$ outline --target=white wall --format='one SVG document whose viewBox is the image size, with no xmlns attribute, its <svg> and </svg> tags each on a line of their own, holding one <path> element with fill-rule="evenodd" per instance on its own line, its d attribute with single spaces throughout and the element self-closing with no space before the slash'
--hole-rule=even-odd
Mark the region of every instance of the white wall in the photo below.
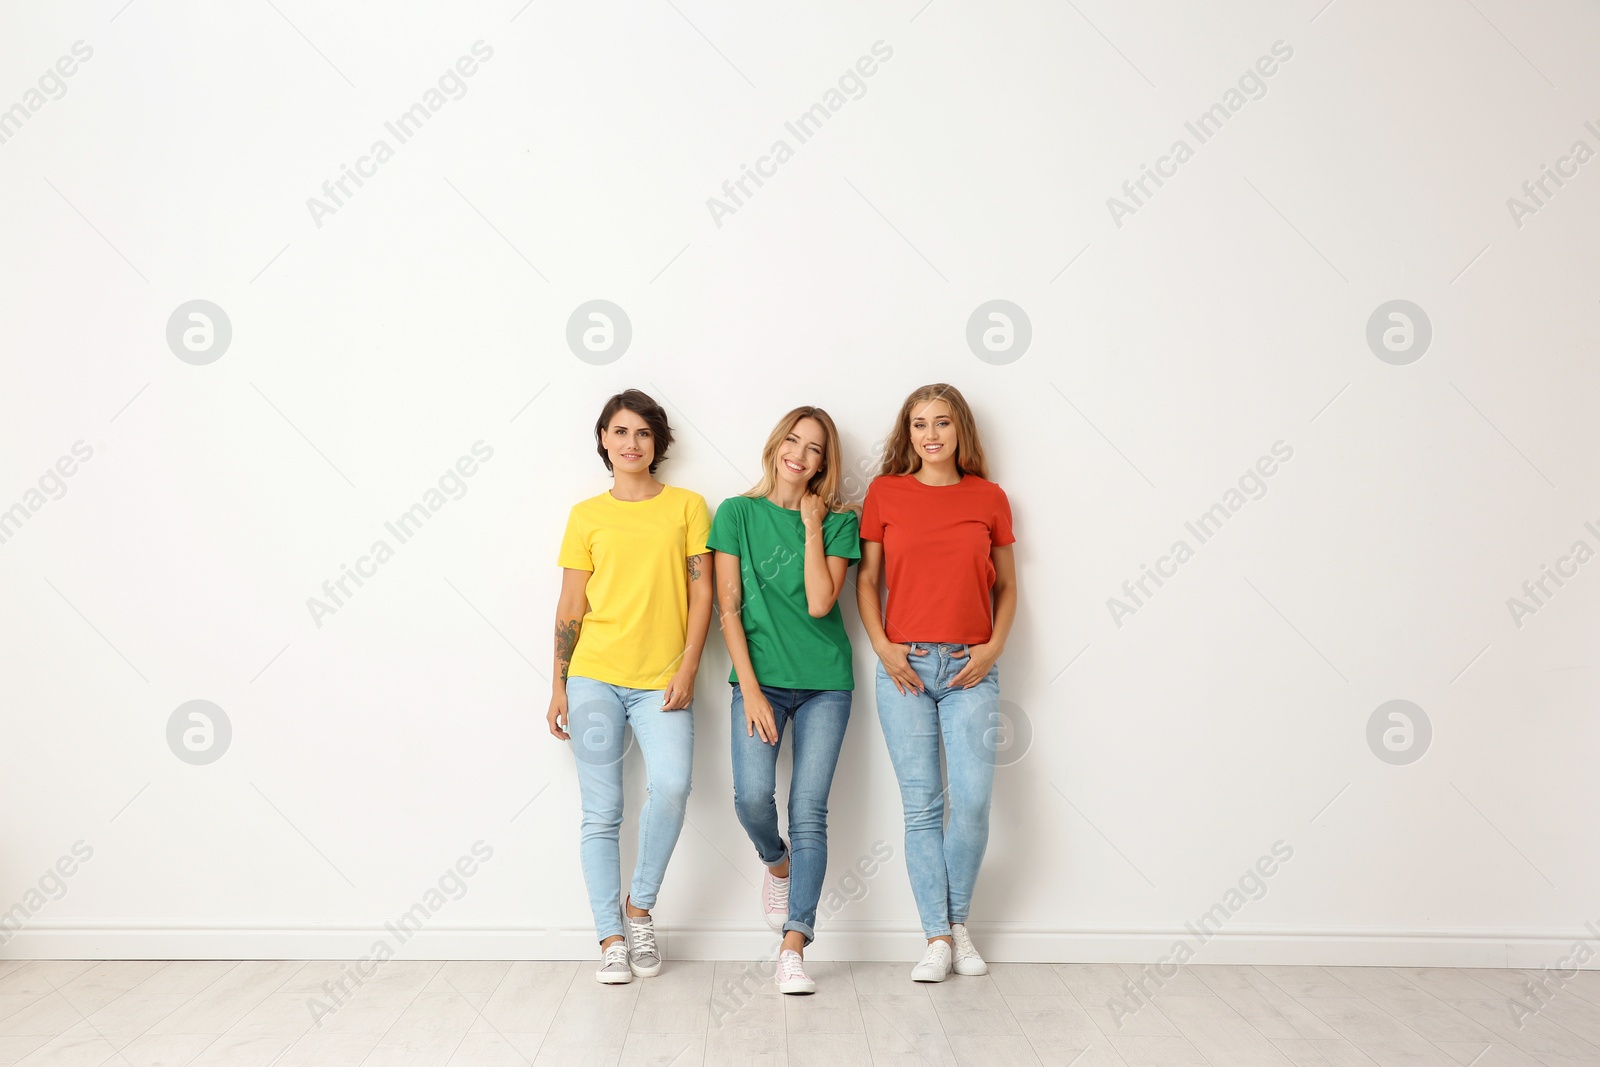
<svg viewBox="0 0 1600 1067">
<path fill-rule="evenodd" d="M 1600 150 L 1600 12 L 1580 3 L 971 4 L 948 0 L 762 8 L 728 4 L 236 4 L 108 1 L 8 8 L 0 38 L 0 107 L 24 106 L 0 152 L 6 223 L 0 250 L 0 508 L 24 507 L 0 548 L 5 738 L 0 753 L 0 906 L 24 921 L 0 953 L 18 956 L 360 956 L 479 839 L 494 853 L 400 950 L 409 956 L 588 957 L 594 942 L 577 857 L 578 798 L 570 754 L 544 732 L 557 542 L 568 505 L 608 484 L 587 435 L 604 396 L 637 385 L 665 402 L 680 436 L 663 476 L 718 501 L 754 480 L 764 434 L 791 404 L 822 403 L 841 422 L 852 462 L 867 460 L 908 388 L 947 379 L 971 397 L 1016 516 L 1023 605 L 1002 678 L 1032 746 L 998 775 L 990 849 L 973 918 L 993 959 L 1156 960 L 1279 839 L 1294 852 L 1201 950 L 1201 961 L 1548 964 L 1600 917 L 1600 865 L 1592 848 L 1600 564 L 1588 564 L 1519 625 L 1506 602 L 1579 541 L 1600 549 L 1595 294 L 1598 161 L 1518 221 L 1506 201 L 1579 142 Z M 726 652 L 715 637 L 699 678 L 694 796 L 657 913 L 677 957 L 755 955 L 768 944 L 754 908 L 756 861 L 731 812 Z M 864 688 L 834 789 L 830 888 L 881 839 L 895 854 L 822 929 L 817 955 L 908 959 L 919 941 L 901 854 L 898 792 Z M 632 345 L 605 366 L 579 360 L 564 342 L 568 316 L 596 297 L 626 309 Z M 967 346 L 967 318 L 992 298 L 1024 308 L 1033 338 L 1020 359 L 986 363 Z M 226 311 L 232 343 L 205 366 L 179 360 L 164 335 L 175 308 L 200 298 Z M 1433 731 L 1422 759 L 1392 766 L 1368 748 L 1368 719 L 1396 698 L 1421 706 Z M 233 732 L 221 759 L 190 766 L 168 746 L 168 719 L 195 698 L 221 706 Z M 1368 317 L 1396 298 L 1424 309 L 1433 337 L 1420 360 L 1386 363 L 1367 344 Z M 408 544 L 384 530 L 481 439 L 494 453 Z M 385 129 L 480 39 L 494 52 L 407 144 Z M 806 144 L 784 129 L 881 40 L 893 54 Z M 1185 129 L 1280 40 L 1293 54 L 1206 144 Z M 1280 441 L 1293 453 L 1207 544 L 1184 529 Z M 306 601 L 382 537 L 397 551 L 336 613 L 314 622 Z M 1182 537 L 1195 555 L 1120 626 L 1107 602 Z M 782 137 L 794 154 L 720 226 L 706 202 Z M 1195 154 L 1118 226 L 1106 201 L 1183 138 Z M 306 201 L 383 137 L 395 154 L 316 221 Z M 91 50 L 55 100 L 26 93 L 80 39 Z M 92 451 L 53 500 L 27 493 L 80 440 Z M 93 855 L 57 886 L 45 873 L 80 840 Z M 848 604 L 861 680 L 871 654 Z"/>
</svg>

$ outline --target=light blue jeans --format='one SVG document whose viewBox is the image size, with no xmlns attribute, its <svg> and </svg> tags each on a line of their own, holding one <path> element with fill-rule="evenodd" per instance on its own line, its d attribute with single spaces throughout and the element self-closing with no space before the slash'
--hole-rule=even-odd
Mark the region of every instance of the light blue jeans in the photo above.
<svg viewBox="0 0 1600 1067">
<path fill-rule="evenodd" d="M 971 690 L 949 685 L 966 664 L 967 644 L 910 642 L 908 661 L 924 686 L 923 692 L 899 693 L 880 660 L 876 669 L 877 712 L 903 798 L 906 865 L 926 938 L 952 935 L 951 923 L 967 921 L 973 891 L 987 843 L 995 760 L 991 737 L 998 722 L 999 670 L 997 665 Z M 949 785 L 945 784 L 939 763 L 942 739 Z M 949 822 L 945 824 L 946 792 L 949 796 Z"/>
<path fill-rule="evenodd" d="M 580 859 L 599 940 L 623 935 L 619 835 L 624 811 L 623 778 L 626 726 L 643 754 L 647 778 L 647 795 L 640 812 L 637 859 L 629 896 L 637 908 L 653 907 L 664 873 L 681 831 L 690 788 L 693 747 L 693 708 L 663 712 L 664 690 L 634 689 L 573 675 L 567 681 L 569 742 L 576 758 L 582 810 Z"/>
<path fill-rule="evenodd" d="M 735 684 L 732 699 L 732 758 L 736 813 L 764 865 L 770 867 L 784 860 L 785 846 L 780 834 L 775 796 L 778 753 L 786 726 L 792 721 L 793 767 L 788 802 L 790 872 L 789 913 L 782 930 L 801 932 L 807 945 L 814 940 L 814 926 L 827 864 L 827 804 L 836 765 L 848 723 L 852 700 L 852 691 L 822 691 L 760 686 L 773 711 L 780 744 L 769 744 L 747 730 L 743 693 Z"/>
</svg>

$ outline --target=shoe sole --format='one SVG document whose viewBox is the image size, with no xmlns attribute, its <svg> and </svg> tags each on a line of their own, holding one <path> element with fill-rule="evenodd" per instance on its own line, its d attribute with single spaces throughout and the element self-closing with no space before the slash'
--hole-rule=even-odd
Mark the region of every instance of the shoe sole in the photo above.
<svg viewBox="0 0 1600 1067">
<path fill-rule="evenodd" d="M 780 993 L 792 995 L 809 995 L 815 993 L 816 987 L 814 981 L 805 983 L 787 982 L 777 982 L 777 987 Z"/>
<path fill-rule="evenodd" d="M 919 977 L 913 974 L 912 979 L 914 982 L 927 983 L 935 983 L 944 981 L 948 976 L 948 972 L 947 974 L 936 977 Z"/>
<path fill-rule="evenodd" d="M 624 974 L 608 975 L 602 976 L 597 974 L 595 979 L 602 984 L 626 984 L 632 981 L 634 977 L 630 970 L 630 973 Z"/>
<path fill-rule="evenodd" d="M 958 963 L 954 965 L 953 970 L 957 973 L 966 976 L 981 976 L 988 973 L 987 964 L 981 961 L 975 964 L 969 963 Z"/>
<path fill-rule="evenodd" d="M 657 976 L 661 969 L 661 964 L 659 961 L 653 968 L 647 968 L 641 967 L 635 964 L 630 960 L 630 969 L 632 974 L 637 977 L 644 978 L 648 978 Z"/>
</svg>

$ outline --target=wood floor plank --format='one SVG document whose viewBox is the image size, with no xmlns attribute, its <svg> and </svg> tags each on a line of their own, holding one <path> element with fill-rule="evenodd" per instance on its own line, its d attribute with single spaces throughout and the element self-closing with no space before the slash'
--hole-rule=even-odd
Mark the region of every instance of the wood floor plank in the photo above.
<svg viewBox="0 0 1600 1067">
<path fill-rule="evenodd" d="M 1162 1037 L 1180 1037 L 1178 1030 L 1162 1013 L 1158 1005 L 1146 999 L 1130 1000 L 1121 989 L 1106 991 L 1102 988 L 1094 991 L 1085 991 L 1073 988 L 1074 997 L 1106 1038 L 1139 1036 Z M 1063 976 L 1063 980 L 1071 987 L 1075 984 L 1071 977 Z"/>
<path fill-rule="evenodd" d="M 1600 1007 L 1578 997 L 1561 991 L 1550 997 L 1541 1010 L 1541 1015 L 1548 1018 L 1592 1045 L 1600 1045 Z"/>
<path fill-rule="evenodd" d="M 1020 1025 L 1012 1015 L 1004 997 L 991 976 L 962 976 L 952 975 L 943 982 L 927 984 L 927 994 L 948 1037 L 965 1036 L 1002 1036 L 1025 1037 Z"/>
<path fill-rule="evenodd" d="M 1441 968 L 1416 968 L 1394 967 L 1388 969 L 1441 998 L 1462 999 L 1497 999 L 1500 995 L 1492 988 L 1473 977 L 1478 971 L 1472 970 Z"/>
<path fill-rule="evenodd" d="M 955 1067 L 957 1061 L 936 1009 L 928 997 L 913 994 L 908 996 L 859 996 L 868 1045 L 876 1067 Z"/>
<path fill-rule="evenodd" d="M 13 995 L 18 994 L 40 996 L 51 992 L 93 967 L 96 961 L 50 960 L 29 960 L 0 978 L 0 995 Z"/>
<path fill-rule="evenodd" d="M 619 1060 L 619 1067 L 701 1067 L 705 1059 L 706 1034 L 629 1032 Z"/>
<path fill-rule="evenodd" d="M 1179 1036 L 1147 1035 L 1143 1036 L 1112 1037 L 1108 1039 L 1115 1050 L 1129 1067 L 1215 1067 L 1186 1038 Z"/>
<path fill-rule="evenodd" d="M 1052 966 L 1047 964 L 991 964 L 989 976 L 997 990 L 1004 996 L 1017 995 L 1055 996 L 1070 995 L 1070 991 Z"/>
<path fill-rule="evenodd" d="M 34 998 L 25 1006 L 0 1020 L 0 1036 L 57 1036 L 83 1021 L 83 1016 L 71 1004 L 58 994 L 52 992 Z"/>
<path fill-rule="evenodd" d="M 573 1057 L 570 1049 L 553 1058 L 540 1058 L 545 1051 L 544 1035 L 509 1032 L 481 1032 L 473 1031 L 463 1036 L 446 1063 L 450 1067 L 528 1067 L 532 1064 L 577 1063 L 616 1064 L 619 1053 L 604 1045 L 595 1047 L 593 1058 Z"/>
<path fill-rule="evenodd" d="M 873 1067 L 873 1059 L 864 1034 L 830 1033 L 809 1033 L 801 1040 L 791 1041 L 788 1050 L 788 1067 Z"/>
<path fill-rule="evenodd" d="M 1403 1020 L 1404 1024 L 1431 1042 L 1476 1043 L 1480 1049 L 1495 1042 L 1494 1035 L 1467 1015 L 1446 1004 L 1419 986 L 1386 968 L 1328 968 L 1330 973 L 1391 1015 Z"/>
<path fill-rule="evenodd" d="M 61 986 L 59 992 L 86 1016 L 93 1014 L 130 990 L 140 985 L 164 967 L 160 961 L 104 961 L 96 963 Z"/>
<path fill-rule="evenodd" d="M 1164 1015 L 1195 1048 L 1214 1063 L 1222 1062 L 1234 1067 L 1293 1067 L 1288 1058 L 1236 1011 L 1217 996 L 1165 996 L 1159 997 L 1159 1004 Z"/>
<path fill-rule="evenodd" d="M 780 1028 L 776 1031 L 739 1028 L 713 1028 L 706 1033 L 705 1067 L 788 1067 L 786 1033 Z"/>
<path fill-rule="evenodd" d="M 1154 964 L 1148 965 L 1122 964 L 1121 968 L 1136 990 L 1151 995 L 1211 995 L 1211 990 L 1196 976 L 1194 967 L 1170 965 L 1163 967 Z"/>
<path fill-rule="evenodd" d="M 1287 1039 L 1336 1038 L 1336 1034 L 1319 1019 L 1263 976 L 1257 974 L 1249 966 L 1213 966 L 1194 967 L 1196 978 L 1270 1040 Z"/>
<path fill-rule="evenodd" d="M 53 1035 L 0 1035 L 0 1067 L 11 1067 L 32 1052 L 50 1040 Z"/>
<path fill-rule="evenodd" d="M 1255 966 L 1255 971 L 1298 1000 L 1325 998 L 1348 998 L 1359 994 L 1332 976 L 1325 968 L 1314 966 Z"/>
<path fill-rule="evenodd" d="M 954 1036 L 949 1039 L 958 1067 L 1042 1067 L 1042 1062 L 1025 1036 L 986 1035 Z"/>
<path fill-rule="evenodd" d="M 1453 1060 L 1428 1041 L 1364 997 L 1307 997 L 1303 1003 L 1342 1037 L 1380 1063 L 1392 1061 L 1420 1067 L 1456 1067 Z"/>
<path fill-rule="evenodd" d="M 424 991 L 432 993 L 451 993 L 461 996 L 479 1008 L 483 1008 L 491 995 L 508 975 L 513 966 L 513 961 L 446 961 L 430 981 Z"/>
<path fill-rule="evenodd" d="M 1583 1039 L 1544 1013 L 1513 1014 L 1508 1000 L 1504 998 L 1497 1001 L 1471 1000 L 1456 1001 L 1446 998 L 1443 1002 L 1453 1007 L 1496 1035 L 1500 1040 L 1551 1064 L 1564 1061 L 1564 1065 L 1576 1062 L 1600 1065 L 1600 1047 Z"/>
<path fill-rule="evenodd" d="M 1355 1046 L 1339 1038 L 1328 1039 L 1278 1038 L 1273 1043 L 1298 1067 L 1388 1067 L 1379 1064 Z"/>
<path fill-rule="evenodd" d="M 475 1020 L 471 1028 L 474 1033 L 498 1030 L 526 1034 L 547 1032 L 566 996 L 577 986 L 583 986 L 577 993 L 603 994 L 614 988 L 621 988 L 620 997 L 637 997 L 637 982 L 621 987 L 605 987 L 594 980 L 591 967 L 584 963 L 568 961 L 514 961 L 505 971 L 501 979 L 481 1002 L 481 1019 Z M 442 970 L 429 983 L 428 989 L 453 992 L 476 1004 L 488 979 L 486 974 L 474 983 L 480 988 L 471 990 L 456 983 L 453 976 Z"/>
<path fill-rule="evenodd" d="M 926 995 L 926 985 L 910 981 L 910 965 L 899 963 L 871 962 L 852 962 L 850 968 L 853 982 L 859 995 Z"/>
<path fill-rule="evenodd" d="M 630 1033 L 703 1035 L 709 1026 L 711 998 L 713 993 L 714 965 L 710 962 L 674 962 L 655 977 L 639 981 L 640 991 L 628 1027 Z M 848 973 L 848 964 L 841 965 Z"/>
<path fill-rule="evenodd" d="M 1098 1044 L 1107 1047 L 1102 1033 L 1076 999 L 1070 995 L 1048 996 L 1005 996 L 1007 1006 L 1036 1051 L 1066 1052 L 1079 1050 Z"/>
<path fill-rule="evenodd" d="M 1544 1067 L 1543 1062 L 1528 1053 L 1502 1042 L 1497 1042 L 1486 1045 L 1480 1042 L 1436 1042 L 1439 1047 L 1464 1067 L 1469 1064 L 1473 1067 Z"/>
<path fill-rule="evenodd" d="M 792 1039 L 799 1035 L 848 1034 L 861 1036 L 861 1047 L 865 1049 L 865 1027 L 849 963 L 807 963 L 807 972 L 817 983 L 817 993 L 807 996 L 782 996 L 788 1034 Z M 789 1045 L 791 1066 L 795 1063 L 794 1054 L 796 1047 L 810 1043 L 791 1040 Z M 838 1043 L 840 1048 L 854 1048 L 854 1042 Z"/>
<path fill-rule="evenodd" d="M 301 961 L 240 961 L 226 973 L 193 997 L 176 1011 L 156 1023 L 148 1032 L 152 1034 L 193 1033 L 221 1034 L 302 969 Z"/>
<path fill-rule="evenodd" d="M 17 1067 L 95 1067 L 116 1056 L 116 1050 L 90 1027 L 80 1022 L 44 1043 L 17 1063 Z"/>
<path fill-rule="evenodd" d="M 382 1036 L 373 1053 L 373 1058 L 363 1067 L 377 1067 L 381 1062 L 396 1067 L 426 1064 L 430 1067 L 442 1067 L 481 1015 L 481 1008 L 462 995 L 449 990 L 435 991 L 431 982 Z"/>
<path fill-rule="evenodd" d="M 1124 987 L 1129 983 L 1129 977 L 1118 964 L 1055 964 L 1053 970 L 1070 991 L 1082 999 L 1085 994 L 1102 1003 L 1108 996 L 1125 997 L 1128 993 Z"/>
<path fill-rule="evenodd" d="M 130 991 L 144 994 L 178 994 L 193 995 L 203 991 L 236 967 L 239 961 L 221 960 L 183 960 L 179 961 L 168 961 L 158 970 Z"/>
<path fill-rule="evenodd" d="M 108 1063 L 110 1067 L 185 1067 L 211 1043 L 216 1039 L 210 1035 L 147 1035 L 136 1038 L 120 1050 L 119 1054 Z"/>
</svg>

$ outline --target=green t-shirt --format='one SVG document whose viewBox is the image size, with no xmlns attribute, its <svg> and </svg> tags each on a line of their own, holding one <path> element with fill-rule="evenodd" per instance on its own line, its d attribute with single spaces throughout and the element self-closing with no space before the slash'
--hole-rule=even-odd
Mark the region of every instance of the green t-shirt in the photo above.
<svg viewBox="0 0 1600 1067">
<path fill-rule="evenodd" d="M 707 542 L 709 549 L 739 557 L 743 604 L 741 617 L 756 677 L 762 685 L 809 690 L 853 690 L 853 660 L 838 601 L 825 616 L 816 619 L 808 613 L 804 574 L 805 527 L 799 511 L 783 508 L 764 498 L 737 496 L 726 500 L 717 510 Z M 858 516 L 850 510 L 826 515 L 822 530 L 824 554 L 855 561 L 860 557 Z M 737 669 L 730 672 L 729 682 L 737 684 Z"/>
</svg>

